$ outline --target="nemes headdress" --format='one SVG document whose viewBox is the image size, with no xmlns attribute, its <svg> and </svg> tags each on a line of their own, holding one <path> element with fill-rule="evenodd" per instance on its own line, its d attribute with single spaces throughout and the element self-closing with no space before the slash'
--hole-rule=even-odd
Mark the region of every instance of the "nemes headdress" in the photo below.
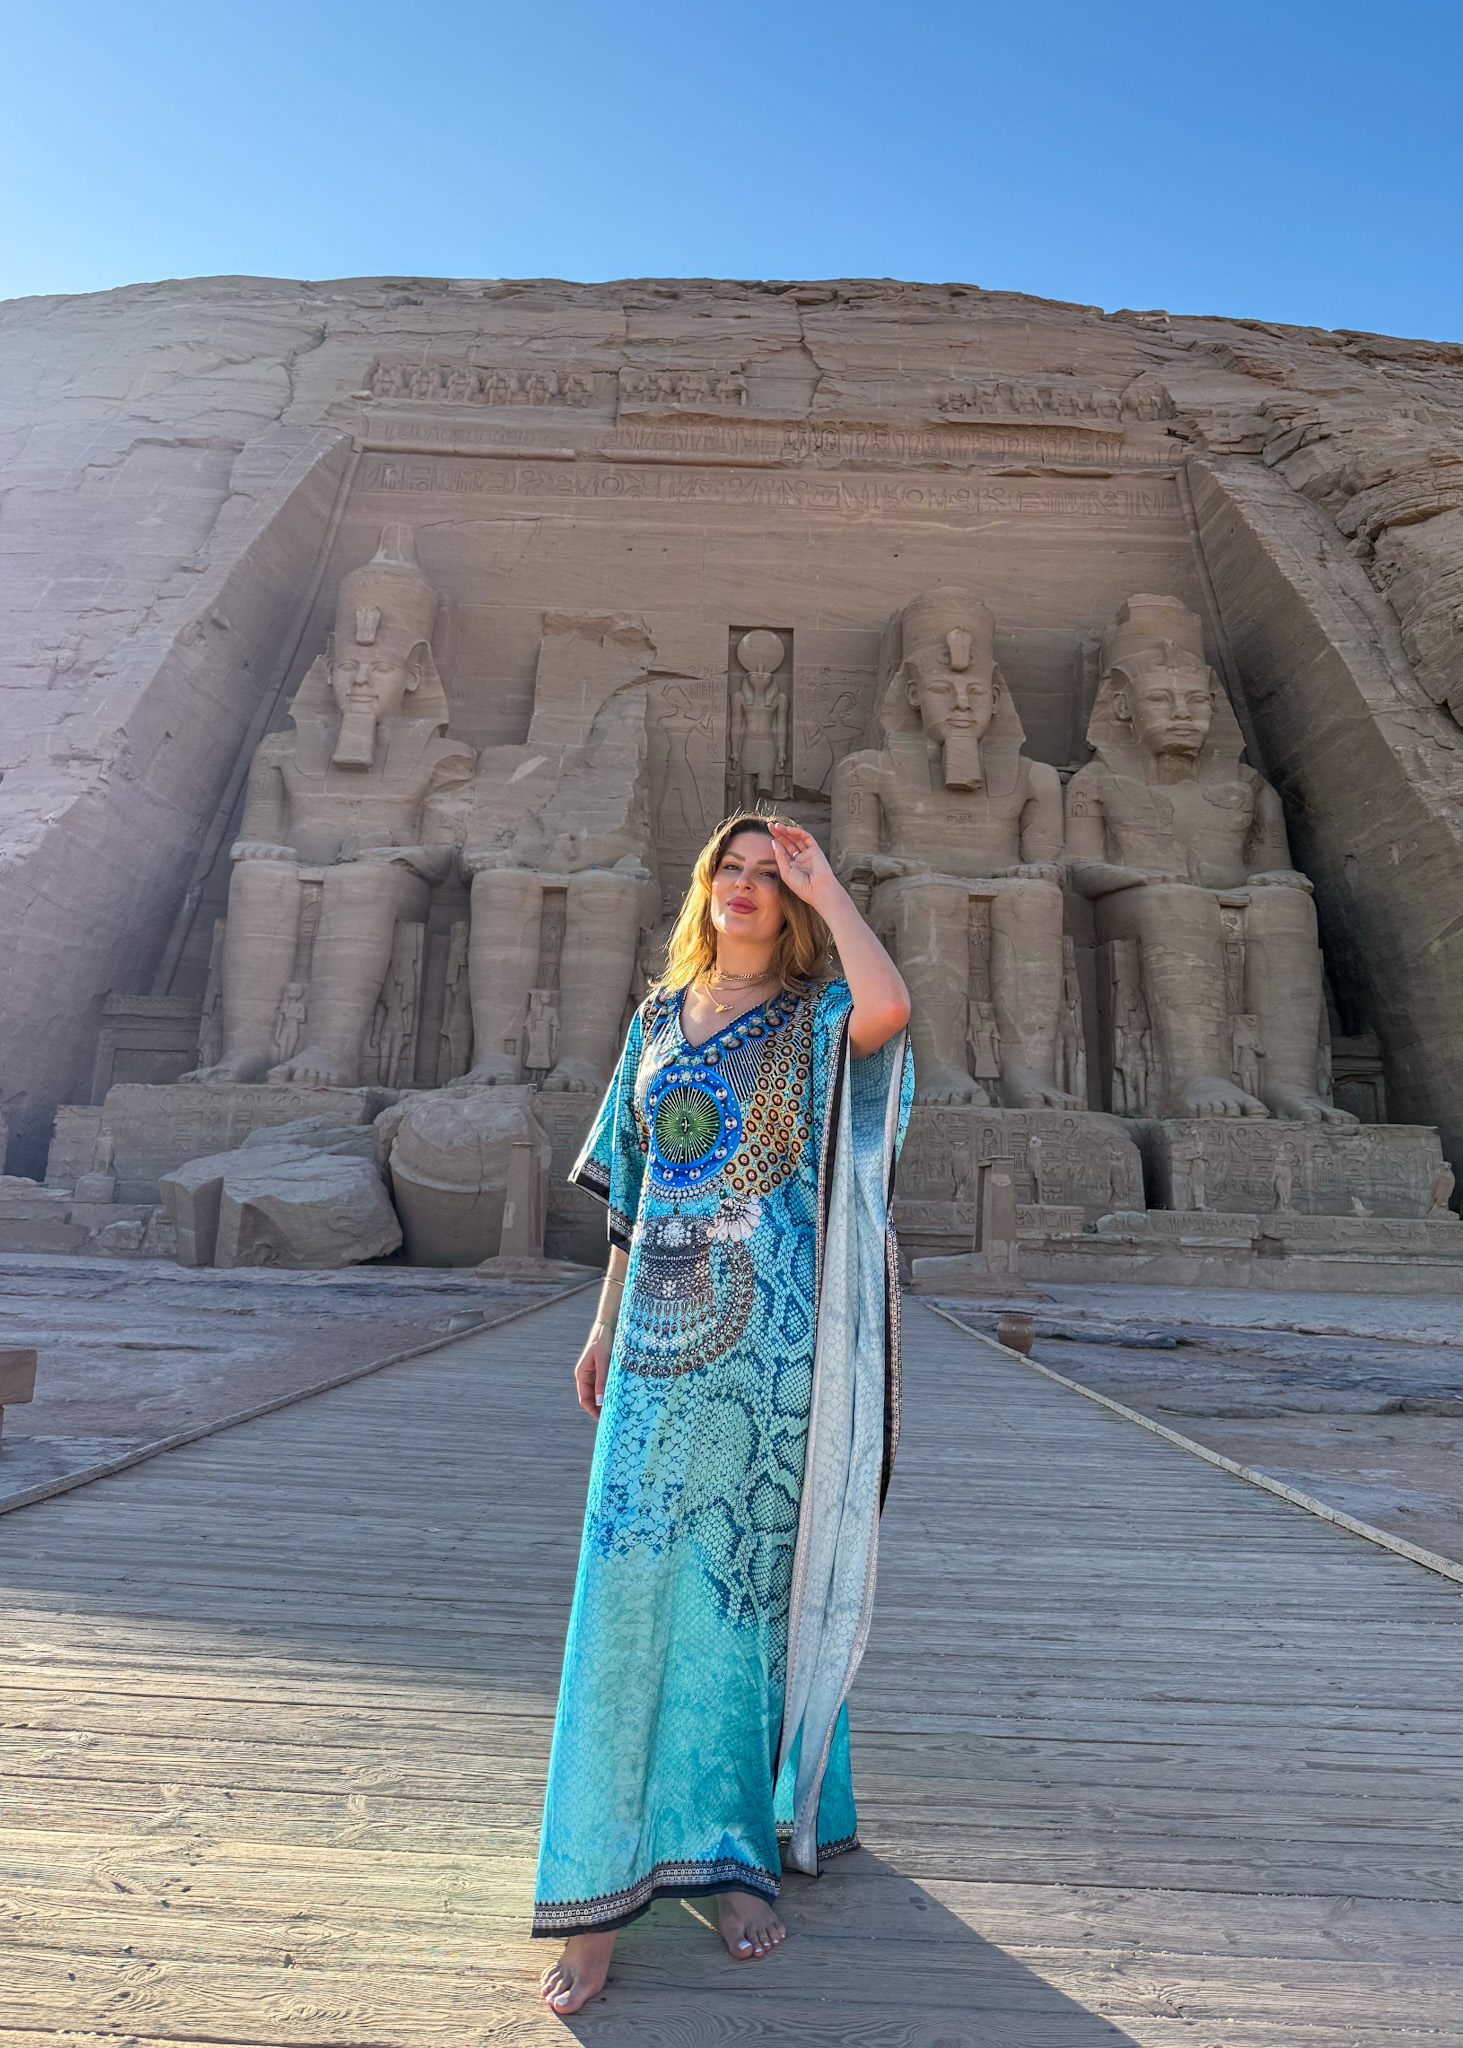
<svg viewBox="0 0 1463 2048">
<path fill-rule="evenodd" d="M 979 743 L 981 789 L 991 795 L 1007 794 L 1016 788 L 1025 733 L 1012 696 L 994 659 L 994 618 L 988 607 L 970 592 L 957 586 L 939 586 L 918 594 L 899 614 L 886 644 L 889 678 L 880 703 L 879 721 L 885 741 L 922 733 L 920 714 L 909 702 L 908 685 L 911 669 L 922 654 L 948 657 L 954 669 L 990 675 L 997 688 L 991 721 Z"/>
<path fill-rule="evenodd" d="M 1206 661 L 1201 620 L 1177 598 L 1141 593 L 1125 601 L 1104 631 L 1101 644 L 1101 682 L 1087 731 L 1087 742 L 1112 771 L 1126 775 L 1141 774 L 1131 722 L 1118 716 L 1113 702 L 1119 689 L 1139 676 L 1145 666 L 1178 656 L 1202 664 L 1208 671 L 1214 708 L 1210 730 L 1198 759 L 1197 770 L 1199 780 L 1233 779 L 1245 744 L 1226 691 Z"/>
<path fill-rule="evenodd" d="M 339 712 L 330 687 L 330 668 L 352 648 L 381 661 L 401 663 L 414 673 L 403 716 L 444 731 L 450 714 L 430 644 L 440 596 L 426 580 L 417 561 L 413 531 L 407 524 L 392 522 L 383 528 L 377 553 L 369 562 L 343 576 L 338 591 L 334 631 L 324 653 L 306 673 L 291 709 L 297 725 L 303 717 L 334 717 Z M 337 765 L 371 765 L 375 719 L 367 709 L 345 711 L 334 757 Z"/>
</svg>

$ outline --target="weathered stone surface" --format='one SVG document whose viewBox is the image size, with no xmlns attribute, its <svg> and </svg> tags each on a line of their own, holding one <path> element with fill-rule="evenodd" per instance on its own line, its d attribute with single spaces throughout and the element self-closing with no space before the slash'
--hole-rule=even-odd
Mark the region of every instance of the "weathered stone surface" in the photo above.
<svg viewBox="0 0 1463 2048">
<path fill-rule="evenodd" d="M 376 1146 L 388 1165 L 392 1193 L 410 1259 L 419 1266 L 473 1266 L 497 1253 L 504 1228 L 505 1201 L 515 1145 L 527 1145 L 538 1173 L 546 1180 L 553 1147 L 533 1111 L 534 1090 L 524 1087 L 457 1087 L 410 1097 L 383 1114 L 376 1124 Z M 543 1202 L 540 1194 L 529 1233 L 531 1249 L 543 1254 Z"/>
<path fill-rule="evenodd" d="M 1182 1112 L 1275 1132 L 1334 1118 L 1332 1067 L 1355 1114 L 1413 1120 L 1405 1194 L 1386 1146 L 1334 1187 L 1405 1222 L 1450 1199 L 1427 1125 L 1463 1158 L 1463 1040 L 1455 1026 L 1463 883 L 1462 350 L 1384 338 L 1098 311 L 948 286 L 202 282 L 0 308 L 0 485 L 17 602 L 0 625 L 0 1100 L 15 1165 L 37 1172 L 53 1108 L 52 1184 L 115 1173 L 119 1209 L 150 1197 L 159 1171 L 232 1146 L 252 1125 L 333 1110 L 295 1082 L 536 1084 L 558 1174 L 572 1157 L 629 1006 L 655 964 L 652 934 L 722 808 L 750 796 L 785 803 L 834 849 L 907 966 L 923 1092 L 902 1194 L 930 1251 L 963 1234 L 962 1129 L 919 1125 L 926 1112 L 994 1116 L 1023 1208 L 1110 1215 L 1142 1200 L 1129 1131 L 1096 1111 Z M 441 696 L 426 722 L 455 765 L 453 788 L 392 786 L 412 817 L 351 812 L 392 780 L 377 659 Z M 196 1009 L 200 1068 L 276 1072 L 285 1086 L 103 1091 L 109 1073 L 173 1071 Z M 1133 703 L 1183 673 L 1202 690 L 1213 730 L 1182 760 L 1187 711 L 1156 722 Z M 1253 1171 L 1202 1139 L 1200 1196 L 1266 1216 Z M 550 1191 L 549 1250 L 590 1247 L 584 1200 Z M 1298 1169 L 1276 1142 L 1267 1201 L 1283 1216 Z M 1121 870 L 1120 886 L 1062 887 L 1067 863 Z M 1073 1117 L 1033 1166 L 1029 1117 Z M 261 1011 L 243 1067 L 234 1006 Z M 1044 818 L 1065 779 L 1065 837 Z M 86 1234 L 138 1231 L 120 1212 Z M 229 861 L 239 837 L 275 853 Z"/>
<path fill-rule="evenodd" d="M 1365 1125 L 1322 1127 L 1307 1124 L 1226 1118 L 1166 1120 L 1144 1126 L 1144 1149 L 1152 1177 L 1155 1206 L 1178 1211 L 1292 1212 L 1308 1216 L 1426 1217 L 1430 1210 L 1432 1181 L 1443 1161 L 1436 1132 L 1422 1127 Z"/>
<path fill-rule="evenodd" d="M 156 1201 L 160 1177 L 194 1158 L 235 1150 L 253 1133 L 314 1117 L 330 1125 L 369 1124 L 393 1098 L 380 1089 L 315 1089 L 291 1086 L 163 1087 L 123 1084 L 113 1088 L 100 1108 L 83 1112 L 63 1125 L 67 1151 L 48 1165 L 47 1184 L 74 1185 L 65 1173 L 81 1143 L 87 1140 L 87 1157 L 103 1127 L 114 1141 L 119 1201 Z"/>
<path fill-rule="evenodd" d="M 374 1137 L 369 1127 L 333 1125 L 327 1117 L 308 1117 L 280 1127 L 253 1131 L 237 1150 L 195 1160 L 160 1178 L 159 1193 L 177 1231 L 179 1262 L 199 1266 L 270 1266 L 289 1270 L 338 1268 L 376 1258 L 397 1248 L 403 1239 L 376 1164 Z"/>
</svg>

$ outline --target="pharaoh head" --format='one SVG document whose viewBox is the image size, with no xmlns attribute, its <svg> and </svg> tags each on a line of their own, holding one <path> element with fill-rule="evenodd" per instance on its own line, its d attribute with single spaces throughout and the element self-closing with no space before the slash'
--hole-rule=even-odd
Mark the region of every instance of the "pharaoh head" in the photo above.
<svg viewBox="0 0 1463 2048">
<path fill-rule="evenodd" d="M 371 767 L 378 721 L 418 714 L 410 699 L 427 685 L 430 693 L 440 695 L 440 686 L 429 641 L 439 601 L 417 564 L 411 528 L 393 523 L 383 529 L 378 553 L 369 563 L 343 577 L 338 594 L 335 629 L 327 655 L 331 691 L 342 718 L 333 760 L 336 766 Z"/>
<path fill-rule="evenodd" d="M 926 736 L 943 748 L 945 785 L 951 789 L 979 788 L 982 780 L 979 747 L 1000 702 L 1003 685 L 994 661 L 994 617 L 981 602 L 959 588 L 945 587 L 925 591 L 907 606 L 902 614 L 903 660 L 899 675 L 910 705 L 918 710 Z"/>
<path fill-rule="evenodd" d="M 1111 688 L 1111 714 L 1129 727 L 1132 738 L 1153 758 L 1181 763 L 1198 761 L 1215 715 L 1214 677 L 1204 657 L 1200 621 L 1176 599 L 1142 595 L 1131 598 L 1120 610 L 1102 639 L 1102 668 Z"/>
</svg>

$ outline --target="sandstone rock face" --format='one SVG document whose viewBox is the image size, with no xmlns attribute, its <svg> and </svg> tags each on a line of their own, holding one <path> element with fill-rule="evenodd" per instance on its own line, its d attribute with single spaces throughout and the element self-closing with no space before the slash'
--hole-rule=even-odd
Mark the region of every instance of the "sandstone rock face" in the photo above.
<svg viewBox="0 0 1463 2048">
<path fill-rule="evenodd" d="M 1368 1123 L 1439 1127 L 1445 1156 L 1463 1159 L 1463 920 L 1463 349 L 1372 336 L 1126 312 L 894 281 L 602 284 L 210 279 L 0 307 L 0 542 L 10 600 L 0 624 L 0 1107 L 11 1171 L 40 1175 L 58 1104 L 53 1186 L 115 1170 L 119 1202 L 148 1200 L 158 1172 L 231 1147 L 256 1122 L 326 1113 L 348 1082 L 364 1123 L 388 1088 L 533 1087 L 560 1167 L 570 1155 L 698 846 L 733 802 L 777 801 L 828 842 L 919 984 L 922 1117 L 1005 1118 L 1024 1209 L 1129 1212 L 1138 1152 L 1114 1123 L 1060 1140 L 1068 1178 L 1022 1152 L 1043 1117 L 1241 1118 L 1275 1126 L 1231 1204 L 1281 1216 L 1342 1096 Z M 1187 677 L 1208 693 L 1213 726 L 1178 767 L 1173 735 L 1129 700 Z M 1398 1138 L 1386 1157 L 1377 1212 L 1419 1220 L 1433 1152 Z M 1178 1134 L 1149 1199 L 1225 1169 Z M 965 1209 L 957 1133 L 918 1201 Z M 199 1070 L 235 1085 L 166 1088 L 196 1016 Z M 549 1237 L 580 1244 L 581 1198 L 553 1189 Z M 259 1246 L 306 1241 L 305 1225 L 255 1207 Z M 386 728 L 430 726 L 425 783 Z"/>
</svg>

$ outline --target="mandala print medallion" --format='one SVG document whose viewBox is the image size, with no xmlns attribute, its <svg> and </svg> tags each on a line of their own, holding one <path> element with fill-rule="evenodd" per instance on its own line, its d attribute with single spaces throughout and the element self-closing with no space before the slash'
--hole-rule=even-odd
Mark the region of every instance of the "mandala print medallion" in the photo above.
<svg viewBox="0 0 1463 2048">
<path fill-rule="evenodd" d="M 645 1110 L 650 1138 L 650 1160 L 653 1177 L 664 1186 L 681 1189 L 695 1188 L 723 1170 L 740 1143 L 742 1119 L 735 1095 L 725 1078 L 700 1062 L 672 1064 L 660 1074 L 647 1092 Z"/>
</svg>

